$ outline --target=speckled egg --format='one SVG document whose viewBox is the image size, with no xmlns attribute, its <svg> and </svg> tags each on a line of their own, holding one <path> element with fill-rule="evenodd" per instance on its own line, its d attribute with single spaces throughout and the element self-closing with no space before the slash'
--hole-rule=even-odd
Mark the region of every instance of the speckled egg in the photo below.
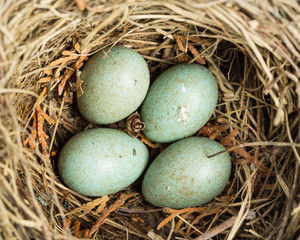
<svg viewBox="0 0 300 240">
<path fill-rule="evenodd" d="M 153 141 L 162 143 L 175 141 L 194 134 L 207 122 L 213 113 L 217 103 L 218 95 L 218 87 L 215 79 L 212 73 L 205 67 L 195 64 L 182 64 L 173 67 L 162 73 L 154 82 L 151 86 L 141 109 L 141 119 L 146 125 L 144 132 L 147 137 Z"/>
<path fill-rule="evenodd" d="M 148 169 L 143 179 L 142 190 L 144 196 L 146 200 L 156 206 L 160 207 L 183 208 L 197 206 L 206 203 L 222 192 L 229 178 L 231 170 L 231 160 L 229 154 L 226 152 L 211 158 L 207 157 L 220 151 L 225 150 L 223 146 L 216 142 L 207 138 L 199 137 L 190 137 L 172 144 L 160 153 Z"/>
<path fill-rule="evenodd" d="M 77 102 L 79 110 L 83 117 L 91 122 L 99 124 L 106 124 L 113 123 L 125 118 L 133 112 L 140 106 L 144 99 L 148 90 L 150 78 L 148 66 L 142 56 L 134 50 L 121 46 L 117 46 L 112 48 L 106 48 L 92 56 L 85 65 L 80 76 L 80 80 L 83 81 L 80 92 L 77 97 Z"/>
<path fill-rule="evenodd" d="M 67 186 L 79 193 L 89 196 L 101 196 L 117 192 L 128 186 L 136 180 L 143 173 L 148 161 L 148 151 L 145 145 L 137 139 L 131 137 L 123 131 L 103 128 L 98 128 L 85 131 L 74 136 L 64 146 L 59 156 L 58 169 L 61 177 Z"/>
</svg>

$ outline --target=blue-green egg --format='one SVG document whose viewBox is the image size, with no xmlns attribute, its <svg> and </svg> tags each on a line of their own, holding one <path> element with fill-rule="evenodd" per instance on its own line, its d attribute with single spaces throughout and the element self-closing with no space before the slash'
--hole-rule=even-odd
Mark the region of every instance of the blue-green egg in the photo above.
<svg viewBox="0 0 300 240">
<path fill-rule="evenodd" d="M 160 153 L 150 166 L 145 174 L 142 185 L 142 191 L 146 200 L 156 206 L 161 207 L 182 208 L 198 206 L 208 202 L 222 192 L 229 178 L 231 170 L 231 159 L 227 152 L 209 158 L 207 157 L 221 151 L 225 148 L 217 142 L 203 137 L 190 137 L 172 144 Z"/>
<path fill-rule="evenodd" d="M 128 116 L 140 106 L 144 99 L 149 88 L 150 78 L 148 66 L 142 56 L 137 52 L 128 48 L 120 46 L 118 46 L 111 48 L 106 48 L 92 56 L 85 65 L 80 75 L 80 80 L 83 81 L 81 85 L 81 89 L 78 89 L 77 104 L 79 110 L 83 117 L 91 122 L 98 124 L 107 124 L 116 122 L 123 119 Z"/>
<path fill-rule="evenodd" d="M 137 139 L 131 137 L 123 131 L 104 128 L 98 128 L 85 131 L 78 134 L 71 138 L 64 146 L 59 156 L 58 167 L 59 173 L 66 185 L 75 191 L 84 195 L 91 196 L 101 196 L 115 193 L 132 184 L 142 173 L 146 167 L 148 160 L 148 151 L 145 145 Z"/>
<path fill-rule="evenodd" d="M 141 109 L 141 118 L 146 126 L 144 133 L 147 137 L 153 141 L 162 143 L 175 141 L 194 134 L 207 122 L 215 110 L 218 98 L 218 87 L 214 75 L 205 67 L 195 64 L 182 64 L 173 67 L 162 73 L 154 82 L 151 86 Z"/>
</svg>

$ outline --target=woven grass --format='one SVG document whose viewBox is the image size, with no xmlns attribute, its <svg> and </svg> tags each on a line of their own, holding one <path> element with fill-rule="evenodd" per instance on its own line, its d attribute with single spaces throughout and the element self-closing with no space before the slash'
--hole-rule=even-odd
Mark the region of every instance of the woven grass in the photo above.
<svg viewBox="0 0 300 240">
<path fill-rule="evenodd" d="M 68 0 L 22 1 L 2 0 L 0 14 L 0 174 L 0 239 L 74 239 L 81 236 L 104 239 L 206 239 L 204 233 L 218 235 L 213 239 L 296 239 L 300 233 L 299 123 L 300 91 L 299 77 L 300 47 L 300 6 L 297 0 L 254 0 L 178 1 L 174 0 L 160 1 L 103 1 L 74 1 Z M 97 199 L 81 196 L 63 185 L 57 173 L 57 156 L 64 143 L 72 136 L 88 128 L 98 127 L 87 122 L 79 115 L 74 98 L 76 91 L 76 72 L 80 74 L 80 63 L 85 62 L 85 56 L 90 56 L 101 48 L 115 44 L 130 47 L 141 53 L 149 65 L 152 81 L 164 70 L 181 62 L 199 62 L 200 57 L 194 54 L 191 49 L 198 51 L 216 77 L 219 85 L 219 99 L 217 108 L 208 125 L 198 133 L 224 141 L 230 138 L 233 169 L 229 182 L 223 192 L 214 200 L 197 209 L 176 211 L 156 208 L 145 201 L 141 195 L 135 195 L 125 201 L 125 194 L 140 192 L 140 180 L 120 193 Z M 163 147 L 139 138 L 148 143 L 151 159 L 155 157 Z M 182 46 L 173 37 L 180 36 Z M 164 227 L 156 229 L 161 222 L 166 223 Z M 32 139 L 36 131 L 36 139 Z"/>
</svg>

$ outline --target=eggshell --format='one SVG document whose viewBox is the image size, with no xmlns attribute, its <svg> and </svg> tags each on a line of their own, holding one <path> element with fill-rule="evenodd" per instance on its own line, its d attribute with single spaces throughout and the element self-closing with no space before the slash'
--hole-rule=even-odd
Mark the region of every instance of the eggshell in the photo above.
<svg viewBox="0 0 300 240">
<path fill-rule="evenodd" d="M 183 208 L 197 206 L 206 203 L 222 192 L 229 178 L 231 170 L 231 162 L 229 154 L 226 152 L 211 158 L 207 158 L 212 154 L 224 150 L 223 146 L 216 142 L 207 138 L 199 137 L 190 137 L 172 144 L 160 153 L 148 169 L 143 179 L 142 190 L 144 196 L 146 200 L 156 206 L 160 207 Z"/>
<path fill-rule="evenodd" d="M 148 67 L 145 61 L 141 55 L 135 51 L 125 47 L 118 46 L 111 48 L 106 48 L 92 56 L 85 65 L 80 76 L 80 80 L 83 81 L 81 86 L 84 94 L 77 96 L 77 102 L 79 110 L 83 117 L 91 122 L 99 124 L 106 124 L 113 123 L 125 118 L 137 109 L 141 104 L 145 97 L 149 87 L 150 76 Z"/>
<path fill-rule="evenodd" d="M 128 186 L 136 180 L 143 173 L 148 161 L 148 151 L 145 145 L 137 139 L 131 137 L 123 131 L 103 128 L 98 128 L 85 131 L 74 136 L 64 146 L 60 154 L 58 164 L 58 169 L 61 177 L 67 186 L 79 193 L 89 196 L 101 196 L 117 192 Z"/>
<path fill-rule="evenodd" d="M 172 67 L 160 75 L 151 86 L 141 109 L 141 118 L 146 126 L 144 133 L 151 140 L 162 143 L 178 140 L 196 133 L 209 119 L 213 113 L 217 103 L 218 95 L 218 87 L 215 79 L 212 73 L 205 67 L 195 64 L 183 64 Z"/>
</svg>

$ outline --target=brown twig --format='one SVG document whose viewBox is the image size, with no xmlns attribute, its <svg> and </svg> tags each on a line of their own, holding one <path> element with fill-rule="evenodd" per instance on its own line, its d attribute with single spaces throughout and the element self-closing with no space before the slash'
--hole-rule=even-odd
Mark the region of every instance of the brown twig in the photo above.
<svg viewBox="0 0 300 240">
<path fill-rule="evenodd" d="M 81 222 L 80 220 L 76 220 L 74 223 L 74 228 L 73 233 L 75 237 L 79 238 L 83 237 L 82 236 L 80 232 L 80 228 Z"/>
<path fill-rule="evenodd" d="M 227 229 L 233 226 L 238 216 L 236 215 L 235 215 L 224 222 L 198 237 L 197 237 L 192 240 L 208 240 L 222 232 Z M 245 219 L 254 219 L 255 217 L 255 212 L 252 210 L 248 210 L 248 211 L 246 214 Z"/>
<path fill-rule="evenodd" d="M 46 140 L 46 139 L 50 137 L 46 134 L 46 133 L 43 128 L 44 123 L 44 119 L 42 115 L 41 113 L 40 115 L 38 108 L 37 109 L 37 126 L 38 140 L 41 145 L 42 149 L 44 155 L 46 155 L 48 148 L 48 144 Z"/>
<path fill-rule="evenodd" d="M 32 117 L 33 120 L 32 125 L 31 134 L 27 137 L 25 141 L 23 142 L 24 146 L 28 144 L 30 148 L 31 149 L 35 149 L 35 141 L 37 137 L 37 117 L 35 112 Z"/>
<path fill-rule="evenodd" d="M 271 165 L 268 170 L 267 175 L 261 188 L 259 193 L 258 194 L 256 198 L 259 199 L 260 199 L 262 194 L 263 194 L 265 187 L 266 186 L 274 166 L 274 163 L 277 155 L 279 151 L 279 148 L 275 148 L 272 152 L 272 156 L 270 158 Z"/>
<path fill-rule="evenodd" d="M 261 108 L 257 108 L 257 131 L 258 141 L 260 141 L 261 125 Z M 253 162 L 256 168 L 258 165 L 258 160 L 259 156 L 260 148 L 259 146 L 256 146 L 255 151 Z M 254 191 L 255 181 L 257 177 L 257 172 L 255 172 L 252 177 L 251 182 L 251 193 L 253 194 Z M 255 97 L 257 98 L 256 101 L 256 105 L 259 106 L 258 96 L 258 92 L 260 90 L 255 91 Z M 258 86 L 258 79 L 256 79 L 254 88 L 255 87 L 256 89 Z"/>
<path fill-rule="evenodd" d="M 29 196 L 27 192 L 23 186 L 23 185 L 19 179 L 16 179 L 16 183 L 19 187 L 22 192 L 30 204 L 32 205 L 32 200 L 30 196 Z"/>
<path fill-rule="evenodd" d="M 176 217 L 176 215 L 184 214 L 188 213 L 190 214 L 194 212 L 202 212 L 208 209 L 208 207 L 196 207 L 192 208 L 188 208 L 182 209 L 176 210 L 178 209 L 164 208 L 163 212 L 168 213 L 172 214 L 170 215 L 163 220 L 157 227 L 157 230 L 161 229 L 163 227 L 168 223 L 174 218 Z"/>
<path fill-rule="evenodd" d="M 287 203 L 286 205 L 284 214 L 280 225 L 278 234 L 276 238 L 276 240 L 278 240 L 283 239 L 284 233 L 285 230 L 288 224 L 288 222 L 290 218 L 290 214 L 292 210 L 293 201 L 296 190 L 299 185 L 298 179 L 299 175 L 299 165 L 300 159 L 299 152 L 295 149 L 297 148 L 293 147 L 293 151 L 295 155 L 298 160 L 295 165 L 296 165 L 295 170 L 295 174 L 289 196 L 288 195 Z M 292 138 L 292 136 L 290 130 L 289 121 L 287 112 L 285 111 L 286 129 L 287 127 L 287 135 L 290 142 L 293 143 L 294 141 Z M 299 136 L 298 139 L 295 141 L 299 140 Z"/>
<path fill-rule="evenodd" d="M 66 233 L 70 228 L 70 227 L 72 220 L 70 218 L 66 218 L 65 221 L 63 228 L 63 229 Z"/>
<path fill-rule="evenodd" d="M 205 59 L 200 56 L 200 54 L 197 49 L 193 46 L 187 41 L 187 37 L 178 35 L 177 34 L 173 34 L 173 36 L 177 44 L 180 51 L 185 52 L 186 52 L 186 48 L 183 45 L 184 41 L 187 45 L 187 47 L 193 55 L 195 59 L 195 61 L 201 65 L 207 64 L 206 63 Z"/>
<path fill-rule="evenodd" d="M 219 118 L 217 123 L 213 124 L 209 122 L 204 125 L 198 132 L 196 135 L 197 136 L 201 135 L 202 136 L 208 137 L 213 140 L 217 139 L 222 141 L 222 133 L 227 131 L 230 128 L 231 124 L 226 118 Z M 235 136 L 232 136 L 231 140 Z M 227 136 L 228 137 L 230 134 Z"/>
<path fill-rule="evenodd" d="M 81 56 L 72 67 L 72 69 L 66 69 L 64 76 L 62 80 L 58 86 L 58 94 L 61 95 L 63 91 L 67 81 L 73 74 L 78 69 L 83 66 L 84 62 L 83 61 L 87 60 L 87 57 L 85 56 Z"/>
<path fill-rule="evenodd" d="M 160 148 L 161 150 L 162 146 L 160 143 L 154 143 L 143 134 L 144 133 L 139 132 L 138 135 L 141 139 L 140 140 L 147 145 L 152 148 Z"/>
<path fill-rule="evenodd" d="M 259 145 L 260 146 L 270 145 L 283 147 L 287 146 L 289 147 L 293 147 L 300 148 L 300 144 L 296 143 L 282 142 L 275 142 L 267 141 L 263 141 L 261 142 L 253 142 L 245 143 L 232 147 L 229 148 L 218 152 L 208 156 L 208 158 L 211 158 L 219 155 L 225 152 L 228 152 L 239 148 L 255 146 Z"/>
<path fill-rule="evenodd" d="M 138 195 L 138 193 L 132 193 L 128 194 L 122 193 L 118 199 L 108 208 L 105 208 L 103 211 L 101 216 L 87 233 L 84 235 L 89 237 L 87 238 L 91 238 L 94 233 L 99 229 L 101 225 L 105 223 L 106 219 L 110 214 L 110 213 L 114 211 L 119 207 L 123 205 L 128 198 Z"/>
<path fill-rule="evenodd" d="M 208 212 L 198 215 L 191 223 L 191 225 L 193 225 L 199 222 L 199 220 L 205 217 L 209 216 L 213 214 L 219 213 L 223 210 L 220 208 L 215 208 L 213 209 L 212 209 Z M 189 235 L 190 232 L 192 228 L 193 227 L 189 226 L 186 232 L 186 236 Z"/>
<path fill-rule="evenodd" d="M 238 130 L 235 129 L 222 139 L 221 142 L 220 142 L 222 146 L 232 146 L 232 143 L 234 139 L 238 134 Z"/>
</svg>

